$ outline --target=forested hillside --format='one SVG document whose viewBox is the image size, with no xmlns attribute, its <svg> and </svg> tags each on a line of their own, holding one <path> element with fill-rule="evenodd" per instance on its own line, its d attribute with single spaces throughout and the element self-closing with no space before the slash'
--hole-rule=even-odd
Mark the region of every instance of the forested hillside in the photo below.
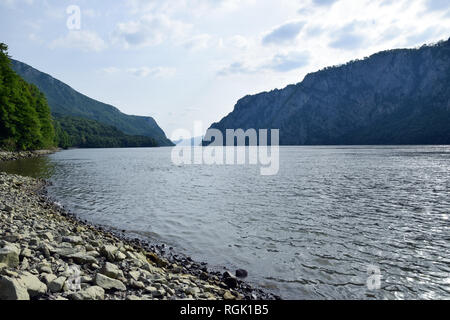
<svg viewBox="0 0 450 320">
<path fill-rule="evenodd" d="M 66 116 L 94 120 L 102 124 L 115 127 L 127 135 L 131 135 L 146 136 L 154 139 L 158 144 L 158 146 L 172 146 L 173 144 L 166 136 L 164 132 L 152 117 L 137 116 L 125 114 L 113 106 L 97 101 L 78 92 L 66 84 L 26 64 L 16 60 L 12 60 L 12 64 L 13 70 L 29 83 L 33 83 L 44 93 L 47 98 L 52 114 L 57 117 Z"/>
<path fill-rule="evenodd" d="M 91 110 L 83 103 L 92 100 L 73 91 L 68 90 L 77 98 L 73 101 L 72 97 L 61 98 L 60 102 L 67 105 L 69 100 L 74 103 L 72 113 L 77 113 L 79 109 L 87 113 L 87 118 L 67 115 L 56 113 L 51 114 L 51 109 L 44 94 L 33 84 L 28 83 L 13 70 L 14 61 L 8 56 L 7 45 L 0 43 L 0 149 L 13 151 L 18 150 L 26 150 L 47 149 L 55 147 L 68 148 L 72 147 L 89 148 L 153 147 L 170 144 L 161 129 L 155 124 L 155 134 L 158 139 L 143 135 L 129 135 L 124 133 L 116 127 L 89 118 L 89 113 L 95 113 L 97 110 Z M 105 122 L 108 122 L 108 114 L 111 110 L 106 107 L 102 106 L 106 117 Z M 126 118 L 127 116 L 114 109 L 111 114 L 120 114 Z M 151 128 L 152 121 L 142 116 L 140 120 L 147 119 Z M 69 87 L 58 81 L 60 87 Z"/>
<path fill-rule="evenodd" d="M 115 127 L 105 125 L 93 120 L 65 116 L 67 117 L 55 118 L 55 129 L 57 133 L 59 146 L 65 148 L 69 147 L 90 148 L 111 148 L 134 147 L 157 147 L 157 142 L 152 138 L 141 136 L 136 136 L 126 135 Z"/>
<path fill-rule="evenodd" d="M 52 119 L 49 106 L 45 97 L 35 86 L 26 82 L 12 70 L 10 60 L 7 52 L 8 48 L 5 44 L 0 43 L 0 148 L 10 150 L 26 150 L 50 148 L 55 146 L 55 132 L 52 123 Z"/>
</svg>

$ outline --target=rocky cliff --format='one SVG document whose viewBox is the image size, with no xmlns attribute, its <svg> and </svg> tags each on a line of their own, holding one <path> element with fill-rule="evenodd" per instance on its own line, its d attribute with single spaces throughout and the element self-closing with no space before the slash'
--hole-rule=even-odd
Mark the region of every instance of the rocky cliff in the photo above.
<svg viewBox="0 0 450 320">
<path fill-rule="evenodd" d="M 450 39 L 431 46 L 423 46 L 418 49 L 403 49 L 380 52 L 362 60 L 353 61 L 341 66 L 331 67 L 307 75 L 302 82 L 282 89 L 244 97 L 237 102 L 233 112 L 210 127 L 221 130 L 242 128 L 269 129 L 280 129 L 280 144 L 285 145 L 401 144 L 450 144 Z"/>
</svg>

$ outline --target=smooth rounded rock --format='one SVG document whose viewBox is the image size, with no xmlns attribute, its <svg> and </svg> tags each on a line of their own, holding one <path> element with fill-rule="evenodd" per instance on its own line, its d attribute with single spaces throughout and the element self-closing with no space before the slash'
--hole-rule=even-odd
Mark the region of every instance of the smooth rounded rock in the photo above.
<svg viewBox="0 0 450 320">
<path fill-rule="evenodd" d="M 236 277 L 242 278 L 246 278 L 248 276 L 248 272 L 246 270 L 242 269 L 237 269 L 235 273 Z"/>
</svg>

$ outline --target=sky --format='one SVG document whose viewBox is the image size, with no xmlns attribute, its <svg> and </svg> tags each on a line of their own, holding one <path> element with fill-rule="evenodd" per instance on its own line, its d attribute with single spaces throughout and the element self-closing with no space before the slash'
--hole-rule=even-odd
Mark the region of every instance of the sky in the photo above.
<svg viewBox="0 0 450 320">
<path fill-rule="evenodd" d="M 59 79 L 85 95 L 115 106 L 125 113 L 154 117 L 169 137 L 177 129 L 193 130 L 194 122 L 201 121 L 205 130 L 233 110 L 237 101 L 246 95 L 283 88 L 287 85 L 301 82 L 305 75 L 326 67 L 365 57 L 382 50 L 418 46 L 448 39 L 450 35 L 450 0 L 215 0 L 24 0 L 0 0 L 0 41 L 8 44 L 11 56 Z"/>
</svg>

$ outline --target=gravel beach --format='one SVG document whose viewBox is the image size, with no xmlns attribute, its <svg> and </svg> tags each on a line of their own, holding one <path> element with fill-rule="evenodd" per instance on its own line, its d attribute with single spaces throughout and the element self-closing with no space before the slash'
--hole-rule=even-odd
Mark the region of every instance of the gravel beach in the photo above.
<svg viewBox="0 0 450 320">
<path fill-rule="evenodd" d="M 0 150 L 0 161 L 9 161 L 36 157 L 51 154 L 57 151 L 59 149 L 54 149 L 56 150 L 44 150 L 28 151 L 14 152 L 4 151 Z"/>
<path fill-rule="evenodd" d="M 209 272 L 204 264 L 195 263 L 188 257 L 168 258 L 157 254 L 138 240 L 131 240 L 79 220 L 51 201 L 45 195 L 46 180 L 0 173 L 0 300 L 169 300 L 173 299 L 204 300 L 234 300 L 277 299 L 278 297 L 255 288 L 237 278 L 230 272 Z M 9 160 L 46 154 L 51 152 L 27 153 L 11 155 L 6 152 L 0 152 L 0 159 Z"/>
</svg>

